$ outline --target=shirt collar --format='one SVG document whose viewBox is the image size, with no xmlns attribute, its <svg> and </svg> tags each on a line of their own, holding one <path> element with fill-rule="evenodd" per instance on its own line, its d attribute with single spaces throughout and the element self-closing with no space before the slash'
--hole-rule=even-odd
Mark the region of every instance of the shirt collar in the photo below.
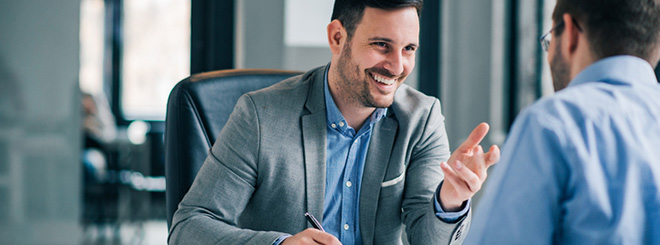
<svg viewBox="0 0 660 245">
<path fill-rule="evenodd" d="M 575 86 L 584 83 L 596 81 L 611 83 L 619 83 L 632 84 L 637 83 L 646 84 L 644 83 L 653 84 L 657 83 L 654 71 L 651 65 L 646 61 L 640 58 L 633 56 L 621 55 L 623 56 L 615 56 L 602 59 L 590 65 L 581 72 L 570 82 L 568 86 Z"/>
<path fill-rule="evenodd" d="M 330 93 L 328 83 L 328 74 L 329 68 L 331 64 L 329 63 L 326 67 L 324 75 L 324 87 L 325 101 L 327 116 L 327 122 L 329 126 L 335 125 L 335 127 L 344 128 L 348 127 L 345 119 L 339 110 L 334 101 Z M 376 108 L 367 121 L 367 123 L 371 125 L 377 122 L 381 119 L 385 117 L 387 112 L 387 108 Z"/>
</svg>

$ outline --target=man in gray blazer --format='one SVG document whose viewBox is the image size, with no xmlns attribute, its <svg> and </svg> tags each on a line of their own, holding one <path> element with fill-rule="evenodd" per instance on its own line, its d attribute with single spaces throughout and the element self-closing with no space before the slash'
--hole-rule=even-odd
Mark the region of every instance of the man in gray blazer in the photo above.
<svg viewBox="0 0 660 245">
<path fill-rule="evenodd" d="M 486 177 L 487 168 L 499 160 L 499 149 L 494 145 L 486 154 L 479 144 L 489 129 L 486 123 L 481 123 L 451 157 L 439 101 L 402 84 L 413 68 L 418 45 L 420 0 L 336 0 L 332 20 L 327 29 L 332 58 L 330 64 L 281 82 L 271 87 L 242 96 L 174 217 L 169 239 L 171 244 L 332 244 L 401 244 L 404 224 L 411 244 L 444 244 L 461 243 L 469 227 L 470 215 L 470 199 L 480 188 Z M 326 232 L 310 228 L 303 215 L 307 212 L 319 218 Z"/>
</svg>

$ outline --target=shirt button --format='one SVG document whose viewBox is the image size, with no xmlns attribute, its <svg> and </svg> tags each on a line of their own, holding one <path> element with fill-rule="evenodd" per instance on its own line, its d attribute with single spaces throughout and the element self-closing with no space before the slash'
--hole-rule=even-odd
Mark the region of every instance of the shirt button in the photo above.
<svg viewBox="0 0 660 245">
<path fill-rule="evenodd" d="M 344 228 L 343 226 L 344 230 L 348 230 L 349 229 L 349 225 L 348 224 L 344 224 Z"/>
<path fill-rule="evenodd" d="M 347 181 L 346 184 L 347 187 L 351 187 L 352 186 L 352 182 L 351 181 Z"/>
<path fill-rule="evenodd" d="M 340 127 L 343 127 L 345 125 L 343 121 L 340 121 L 339 124 Z"/>
<path fill-rule="evenodd" d="M 332 129 L 333 128 L 336 128 L 337 127 L 336 124 L 332 123 L 334 124 L 331 124 Z"/>
</svg>

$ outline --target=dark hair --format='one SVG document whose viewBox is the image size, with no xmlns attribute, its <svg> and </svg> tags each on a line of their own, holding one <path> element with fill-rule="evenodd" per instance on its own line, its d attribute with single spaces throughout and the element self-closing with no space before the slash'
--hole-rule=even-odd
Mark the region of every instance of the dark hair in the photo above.
<svg viewBox="0 0 660 245">
<path fill-rule="evenodd" d="M 563 14 L 568 13 L 581 24 L 582 29 L 591 45 L 592 51 L 597 59 L 618 55 L 633 55 L 646 60 L 655 66 L 660 58 L 660 0 L 558 0 L 552 16 L 556 24 L 561 23 Z M 561 35 L 564 28 L 556 29 L 556 35 Z"/>
<path fill-rule="evenodd" d="M 360 22 L 363 16 L 365 8 L 369 7 L 387 10 L 394 10 L 409 7 L 413 7 L 416 9 L 418 16 L 420 16 L 423 4 L 423 0 L 335 0 L 331 21 L 337 19 L 342 23 L 347 32 L 347 39 L 350 40 L 357 26 Z"/>
</svg>

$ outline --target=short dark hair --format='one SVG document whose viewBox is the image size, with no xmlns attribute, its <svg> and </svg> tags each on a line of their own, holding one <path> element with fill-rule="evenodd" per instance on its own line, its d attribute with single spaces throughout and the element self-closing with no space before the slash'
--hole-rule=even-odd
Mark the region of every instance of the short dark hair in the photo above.
<svg viewBox="0 0 660 245">
<path fill-rule="evenodd" d="M 552 16 L 556 24 L 561 23 L 563 14 L 568 13 L 581 24 L 582 29 L 591 45 L 591 49 L 597 59 L 618 55 L 633 55 L 646 60 L 655 66 L 660 58 L 660 0 L 558 0 Z M 557 29 L 555 35 L 561 35 L 564 28 Z"/>
<path fill-rule="evenodd" d="M 423 0 L 335 0 L 331 21 L 336 19 L 339 20 L 347 31 L 347 39 L 350 40 L 357 26 L 360 22 L 363 16 L 365 8 L 369 7 L 387 10 L 394 10 L 409 7 L 413 7 L 416 9 L 418 17 L 421 16 L 421 12 L 423 4 Z"/>
</svg>

